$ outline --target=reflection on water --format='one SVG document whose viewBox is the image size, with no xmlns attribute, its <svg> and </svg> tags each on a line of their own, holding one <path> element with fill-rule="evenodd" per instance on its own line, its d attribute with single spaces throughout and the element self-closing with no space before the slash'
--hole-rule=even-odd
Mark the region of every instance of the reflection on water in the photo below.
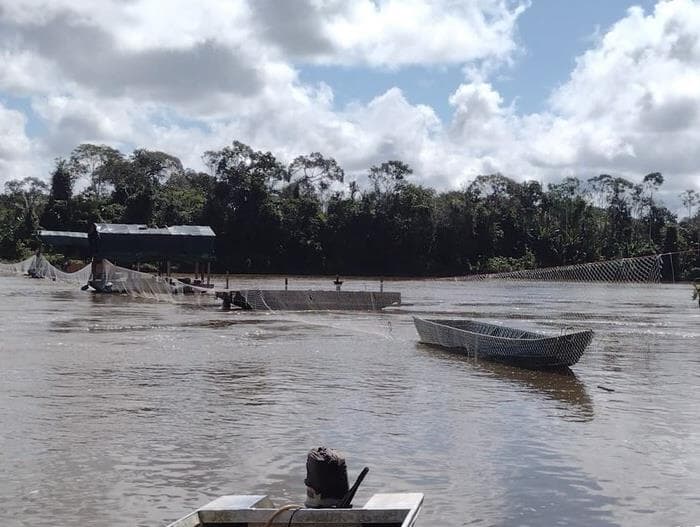
<svg viewBox="0 0 700 527">
<path fill-rule="evenodd" d="M 94 294 L 61 284 L 2 278 L 0 304 L 0 499 L 9 525 L 162 525 L 221 493 L 265 493 L 289 502 L 304 499 L 305 451 L 322 443 L 339 448 L 347 455 L 351 480 L 366 464 L 371 470 L 356 499 L 359 504 L 378 491 L 423 491 L 427 496 L 419 525 L 694 525 L 700 515 L 700 450 L 698 414 L 700 312 L 681 286 L 572 288 L 551 284 L 477 284 L 421 281 L 392 283 L 404 295 L 405 305 L 378 313 L 267 313 L 223 312 L 196 299 L 165 303 Z M 566 372 L 533 371 L 473 359 L 419 344 L 412 321 L 412 314 L 492 320 L 515 320 L 524 327 L 555 332 L 576 323 L 594 327 L 596 338 L 578 365 Z M 275 287 L 280 280 L 247 281 L 245 286 Z M 327 281 L 306 281 L 303 286 L 325 287 Z"/>
<path fill-rule="evenodd" d="M 569 410 L 572 414 L 564 416 L 575 420 L 587 421 L 593 419 L 593 403 L 587 392 L 585 384 L 579 380 L 575 373 L 568 367 L 544 370 L 528 369 L 497 362 L 493 362 L 474 358 L 455 352 L 419 343 L 419 347 L 429 353 L 443 360 L 464 363 L 477 375 L 482 375 L 499 380 L 537 395 L 562 403 L 564 408 Z"/>
</svg>

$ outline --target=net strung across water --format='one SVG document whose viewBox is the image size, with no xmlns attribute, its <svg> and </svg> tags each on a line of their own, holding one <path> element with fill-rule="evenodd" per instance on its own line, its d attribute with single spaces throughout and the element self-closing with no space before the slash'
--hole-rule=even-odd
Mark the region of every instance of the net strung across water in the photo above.
<svg viewBox="0 0 700 527">
<path fill-rule="evenodd" d="M 64 272 L 52 264 L 40 253 L 20 262 L 14 263 L 0 263 L 0 274 L 9 275 L 24 275 L 34 278 L 85 285 L 89 283 L 95 288 L 103 292 L 126 294 L 133 297 L 172 301 L 176 297 L 185 294 L 200 294 L 213 293 L 212 289 L 189 284 L 173 278 L 158 276 L 129 269 L 115 265 L 106 259 L 101 261 L 95 268 L 90 264 L 74 272 Z"/>
<path fill-rule="evenodd" d="M 88 265 L 74 272 L 65 272 L 52 265 L 41 253 L 30 257 L 22 261 L 14 263 L 0 263 L 0 274 L 9 275 L 26 275 L 35 278 L 66 282 L 86 284 L 90 277 L 91 267 Z"/>
<path fill-rule="evenodd" d="M 546 268 L 486 274 L 469 275 L 449 278 L 449 280 L 464 281 L 510 280 L 556 281 L 569 282 L 600 282 L 623 283 L 659 283 L 663 277 L 664 257 L 672 257 L 671 253 L 664 255 L 654 255 L 580 264 Z"/>
<path fill-rule="evenodd" d="M 692 267 L 697 264 L 699 256 L 696 250 L 668 253 L 554 267 L 452 277 L 440 279 L 444 281 L 467 282 L 464 286 L 464 311 L 455 315 L 502 326 L 531 330 L 550 336 L 564 335 L 578 330 L 594 330 L 598 341 L 616 342 L 623 327 L 645 335 L 643 345 L 651 347 L 654 335 L 666 335 L 674 325 L 674 313 L 691 308 L 689 291 L 687 298 L 682 295 L 685 289 L 673 286 Z M 609 314 L 601 313 L 602 306 L 615 304 L 615 316 L 612 321 Z M 470 297 L 483 298 L 488 295 L 489 301 L 470 302 Z M 678 328 L 681 335 L 686 330 Z"/>
<path fill-rule="evenodd" d="M 2 262 L 0 260 L 0 275 L 22 275 L 22 274 L 26 275 L 34 262 L 35 262 L 36 256 L 32 256 L 22 261 L 12 263 Z"/>
</svg>

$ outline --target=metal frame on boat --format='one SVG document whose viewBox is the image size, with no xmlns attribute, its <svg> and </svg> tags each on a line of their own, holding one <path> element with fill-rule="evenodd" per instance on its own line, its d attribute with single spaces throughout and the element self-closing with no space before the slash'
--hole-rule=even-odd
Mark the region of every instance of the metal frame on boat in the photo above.
<svg viewBox="0 0 700 527">
<path fill-rule="evenodd" d="M 469 355 L 496 361 L 510 362 L 533 367 L 558 367 L 571 366 L 577 363 L 592 339 L 594 333 L 590 330 L 586 330 L 552 336 L 525 330 L 470 320 L 424 319 L 414 317 L 414 323 L 422 342 L 453 349 L 458 349 Z"/>
<path fill-rule="evenodd" d="M 414 525 L 423 502 L 424 497 L 422 493 L 379 493 L 373 495 L 363 507 L 346 509 L 334 508 L 317 509 L 313 508 L 300 508 L 291 506 L 275 507 L 266 495 L 240 495 L 222 496 L 199 509 L 172 523 L 167 527 L 206 527 L 223 526 L 250 527 L 297 525 L 311 527 L 341 526 L 346 527 L 376 526 L 389 527 L 410 527 Z"/>
</svg>

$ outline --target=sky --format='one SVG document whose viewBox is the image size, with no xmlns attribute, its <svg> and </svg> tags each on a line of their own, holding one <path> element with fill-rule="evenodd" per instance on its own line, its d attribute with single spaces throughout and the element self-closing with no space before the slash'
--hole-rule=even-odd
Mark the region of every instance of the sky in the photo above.
<svg viewBox="0 0 700 527">
<path fill-rule="evenodd" d="M 317 151 L 336 159 L 346 172 L 346 181 L 363 179 L 369 167 L 391 159 L 402 159 L 414 169 L 413 182 L 444 190 L 462 188 L 478 175 L 499 172 L 518 181 L 534 179 L 546 184 L 572 175 L 583 180 L 605 172 L 638 182 L 649 172 L 661 172 L 665 179 L 661 196 L 672 211 L 683 213 L 677 194 L 686 189 L 700 190 L 700 4 L 693 0 L 431 0 L 199 0 L 91 0 L 0 0 L 0 182 L 30 176 L 48 179 L 55 158 L 68 156 L 74 147 L 85 142 L 111 145 L 128 154 L 136 147 L 161 150 L 180 157 L 187 168 L 204 169 L 201 154 L 237 140 L 289 162 L 296 156 Z"/>
</svg>

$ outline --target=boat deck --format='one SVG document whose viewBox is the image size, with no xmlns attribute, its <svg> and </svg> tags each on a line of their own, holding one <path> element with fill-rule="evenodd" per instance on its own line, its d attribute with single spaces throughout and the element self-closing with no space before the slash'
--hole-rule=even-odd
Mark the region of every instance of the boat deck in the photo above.
<svg viewBox="0 0 700 527">
<path fill-rule="evenodd" d="M 270 525 L 279 526 L 296 525 L 310 527 L 329 527 L 333 526 L 352 527 L 375 526 L 380 527 L 410 527 L 414 525 L 423 502 L 424 497 L 422 493 L 380 493 L 372 496 L 363 507 L 346 509 L 319 509 L 305 508 L 285 510 L 275 517 Z M 203 507 L 172 523 L 167 527 L 263 527 L 279 510 L 266 495 L 231 495 L 218 498 Z"/>
</svg>

